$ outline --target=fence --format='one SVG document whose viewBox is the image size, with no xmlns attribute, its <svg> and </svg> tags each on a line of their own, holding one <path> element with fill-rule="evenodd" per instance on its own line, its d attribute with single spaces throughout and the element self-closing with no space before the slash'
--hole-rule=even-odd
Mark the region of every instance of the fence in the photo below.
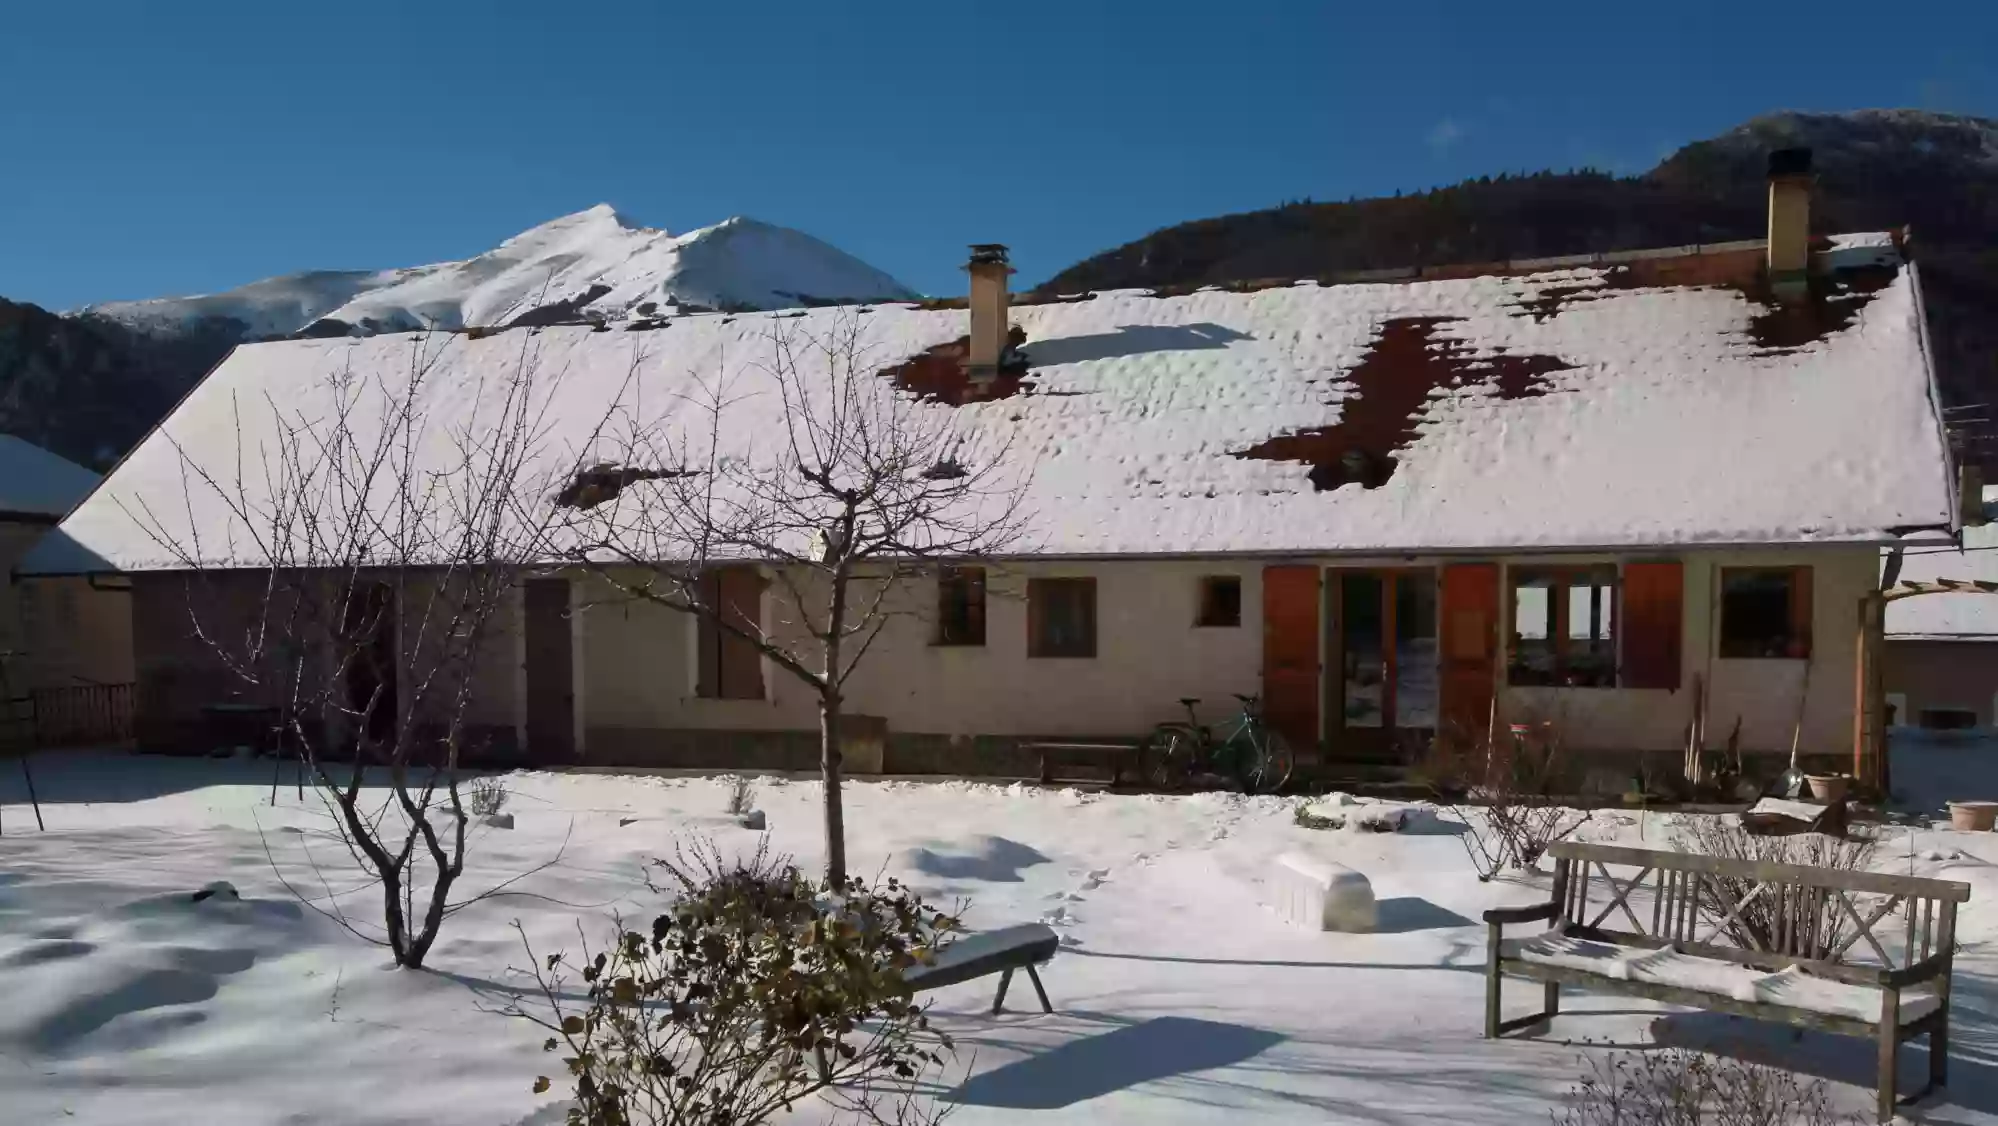
<svg viewBox="0 0 1998 1126">
<path fill-rule="evenodd" d="M 125 743 L 133 736 L 133 686 L 129 684 L 89 684 L 33 690 L 28 696 L 5 701 L 6 730 L 0 737 L 8 740 L 29 739 L 37 749 Z"/>
</svg>

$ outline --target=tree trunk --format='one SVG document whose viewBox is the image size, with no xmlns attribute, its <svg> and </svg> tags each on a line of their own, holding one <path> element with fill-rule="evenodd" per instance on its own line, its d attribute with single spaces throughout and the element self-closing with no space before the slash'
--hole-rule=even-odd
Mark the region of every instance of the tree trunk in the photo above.
<svg viewBox="0 0 1998 1126">
<path fill-rule="evenodd" d="M 842 759 L 840 737 L 841 701 L 835 691 L 827 690 L 822 693 L 820 704 L 821 750 L 821 767 L 825 798 L 824 820 L 827 882 L 835 889 L 842 887 L 846 877 L 846 864 L 841 786 Z"/>
<path fill-rule="evenodd" d="M 841 783 L 842 755 L 840 733 L 841 724 L 840 669 L 841 646 L 848 595 L 846 570 L 844 565 L 834 570 L 826 633 L 822 637 L 823 663 L 820 688 L 821 738 L 821 767 L 824 790 L 827 881 L 833 889 L 843 888 L 847 873 Z M 851 525 L 848 521 L 846 542 L 851 542 Z"/>
</svg>

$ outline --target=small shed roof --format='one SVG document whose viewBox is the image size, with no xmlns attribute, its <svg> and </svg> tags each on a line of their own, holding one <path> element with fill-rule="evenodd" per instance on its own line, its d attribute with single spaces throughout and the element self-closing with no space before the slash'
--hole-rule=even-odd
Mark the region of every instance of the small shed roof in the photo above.
<svg viewBox="0 0 1998 1126">
<path fill-rule="evenodd" d="M 68 512 L 96 486 L 101 477 L 95 472 L 15 436 L 0 434 L 0 520 L 10 516 L 59 517 Z"/>
</svg>

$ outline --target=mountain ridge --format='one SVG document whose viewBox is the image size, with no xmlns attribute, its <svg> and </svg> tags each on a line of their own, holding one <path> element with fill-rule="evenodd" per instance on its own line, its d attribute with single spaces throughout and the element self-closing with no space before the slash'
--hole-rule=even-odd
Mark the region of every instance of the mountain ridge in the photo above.
<svg viewBox="0 0 1998 1126">
<path fill-rule="evenodd" d="M 242 321 L 246 340 L 299 333 L 316 336 L 504 326 L 545 307 L 558 306 L 577 316 L 614 320 L 649 302 L 654 309 L 763 309 L 846 300 L 913 299 L 919 295 L 890 276 L 802 232 L 739 216 L 680 235 L 639 225 L 605 203 L 533 226 L 468 259 L 373 271 L 308 271 L 263 279 L 218 293 L 88 305 L 74 315 L 101 317 L 152 335 L 175 332 L 204 319 Z"/>
<path fill-rule="evenodd" d="M 894 278 L 808 234 L 740 215 L 681 235 L 642 226 L 605 203 L 531 227 L 468 259 L 380 270 L 313 270 L 267 278 L 216 293 L 94 304 L 64 314 L 0 297 L 0 429 L 94 469 L 108 468 L 238 343 L 298 336 L 346 336 L 421 329 L 449 330 L 585 320 L 614 321 L 675 311 L 777 309 L 855 300 L 913 300 L 919 296 Z"/>
</svg>

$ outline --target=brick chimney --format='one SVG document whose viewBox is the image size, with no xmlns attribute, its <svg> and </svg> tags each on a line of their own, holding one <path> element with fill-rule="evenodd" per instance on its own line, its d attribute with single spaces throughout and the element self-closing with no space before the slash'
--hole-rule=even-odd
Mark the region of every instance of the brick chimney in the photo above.
<svg viewBox="0 0 1998 1126">
<path fill-rule="evenodd" d="M 1768 157 L 1768 206 L 1767 273 L 1772 292 L 1780 301 L 1796 301 L 1808 294 L 1810 202 L 1812 153 L 1807 147 L 1773 150 Z"/>
<path fill-rule="evenodd" d="M 967 362 L 969 376 L 974 386 L 987 385 L 996 378 L 1008 338 L 1008 277 L 1013 271 L 1009 264 L 1007 247 L 1001 244 L 974 244 L 965 268 L 970 275 L 970 341 Z"/>
</svg>

